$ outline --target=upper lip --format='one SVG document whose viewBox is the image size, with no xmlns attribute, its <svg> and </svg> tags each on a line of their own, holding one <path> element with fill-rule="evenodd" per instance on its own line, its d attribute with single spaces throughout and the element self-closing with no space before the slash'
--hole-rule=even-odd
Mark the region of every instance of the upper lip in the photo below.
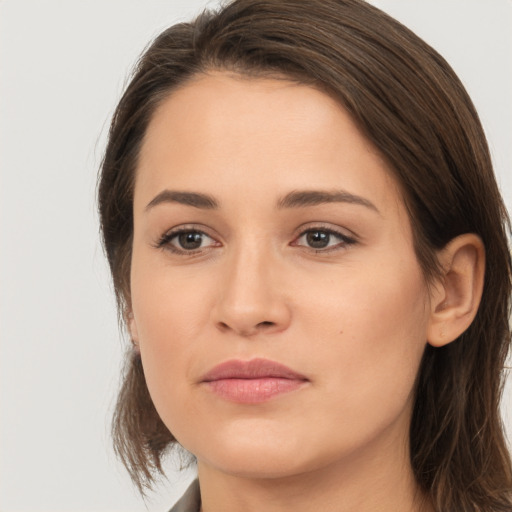
<svg viewBox="0 0 512 512">
<path fill-rule="evenodd" d="M 308 380 L 305 376 L 280 363 L 270 360 L 258 358 L 247 361 L 239 360 L 228 360 L 214 367 L 204 375 L 200 381 L 207 382 L 226 379 L 247 379 L 270 378 L 280 378 L 296 380 Z"/>
</svg>

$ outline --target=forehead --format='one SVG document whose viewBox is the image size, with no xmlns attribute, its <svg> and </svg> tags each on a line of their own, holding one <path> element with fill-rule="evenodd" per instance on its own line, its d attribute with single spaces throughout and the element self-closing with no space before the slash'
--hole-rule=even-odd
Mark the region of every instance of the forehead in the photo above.
<svg viewBox="0 0 512 512">
<path fill-rule="evenodd" d="M 170 94 L 157 109 L 147 129 L 139 160 L 135 191 L 136 201 L 142 194 L 148 201 L 162 189 L 169 188 L 186 190 L 192 187 L 206 190 L 212 194 L 221 196 L 250 184 L 255 196 L 259 185 L 266 190 L 267 195 L 288 193 L 290 189 L 325 189 L 342 188 L 354 193 L 371 195 L 378 203 L 401 202 L 398 188 L 384 161 L 372 144 L 363 136 L 352 119 L 341 105 L 331 97 L 318 89 L 284 79 L 246 77 L 222 72 L 217 72 L 198 76 Z"/>
</svg>

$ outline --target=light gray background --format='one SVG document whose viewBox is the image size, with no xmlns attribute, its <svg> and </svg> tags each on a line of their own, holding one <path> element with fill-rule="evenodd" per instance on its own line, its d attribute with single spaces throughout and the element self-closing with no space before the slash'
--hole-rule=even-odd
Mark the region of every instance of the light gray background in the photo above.
<svg viewBox="0 0 512 512">
<path fill-rule="evenodd" d="M 117 330 L 115 306 L 99 238 L 94 196 L 96 173 L 104 145 L 108 121 L 134 61 L 150 39 L 171 23 L 189 18 L 207 4 L 204 0 L 0 0 L 0 388 L 0 512 L 140 511 L 167 511 L 193 475 L 170 473 L 170 484 L 161 487 L 145 506 L 111 452 L 109 436 L 109 417 L 118 383 L 123 344 Z M 512 206 L 512 29 L 512 4 L 511 0 L 373 0 L 375 4 L 404 22 L 443 54 L 459 74 L 473 98 L 488 134 L 499 181 L 510 210 Z M 512 436 L 512 409 L 503 407 L 508 431 Z M 505 396 L 505 406 L 512 401 L 510 383 Z"/>
</svg>

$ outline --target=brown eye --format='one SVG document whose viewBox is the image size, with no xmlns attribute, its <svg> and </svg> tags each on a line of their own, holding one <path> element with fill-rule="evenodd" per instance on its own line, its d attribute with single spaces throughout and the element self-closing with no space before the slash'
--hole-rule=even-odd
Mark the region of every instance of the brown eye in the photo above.
<svg viewBox="0 0 512 512">
<path fill-rule="evenodd" d="M 308 229 L 301 234 L 292 245 L 308 248 L 318 252 L 320 251 L 324 252 L 344 248 L 349 245 L 356 243 L 356 240 L 341 233 L 328 229 L 318 229 Z"/>
<path fill-rule="evenodd" d="M 330 244 L 331 234 L 324 231 L 309 231 L 306 235 L 306 241 L 309 246 L 316 249 L 321 249 L 326 247 Z"/>
<path fill-rule="evenodd" d="M 193 231 L 189 232 L 185 232 L 178 234 L 175 238 L 181 249 L 188 250 L 195 250 L 201 247 L 203 242 L 203 238 L 207 236 L 202 233 Z"/>
<path fill-rule="evenodd" d="M 204 232 L 192 229 L 178 229 L 165 234 L 162 237 L 157 244 L 156 247 L 161 248 L 165 248 L 177 254 L 184 254 L 184 255 L 220 246 L 218 242 Z"/>
</svg>

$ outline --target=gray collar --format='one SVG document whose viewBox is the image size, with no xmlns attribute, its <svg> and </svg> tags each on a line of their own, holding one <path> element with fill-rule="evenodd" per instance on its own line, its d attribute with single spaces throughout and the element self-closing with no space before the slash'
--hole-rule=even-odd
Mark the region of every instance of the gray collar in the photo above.
<svg viewBox="0 0 512 512">
<path fill-rule="evenodd" d="M 190 485 L 186 491 L 177 503 L 173 507 L 169 512 L 199 512 L 201 507 L 201 501 L 199 487 L 199 483 L 196 478 Z"/>
</svg>

